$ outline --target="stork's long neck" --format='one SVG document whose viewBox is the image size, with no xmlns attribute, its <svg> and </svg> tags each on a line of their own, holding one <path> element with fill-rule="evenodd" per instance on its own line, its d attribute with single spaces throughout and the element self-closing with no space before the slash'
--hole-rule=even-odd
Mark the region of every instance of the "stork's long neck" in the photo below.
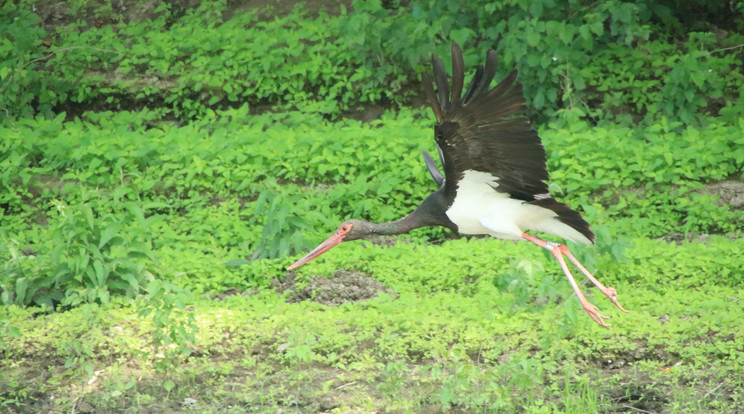
<svg viewBox="0 0 744 414">
<path fill-rule="evenodd" d="M 395 221 L 378 223 L 369 223 L 371 234 L 382 235 L 395 235 L 407 233 L 414 229 L 426 226 L 427 224 L 423 223 L 415 212 L 419 211 L 417 210 L 404 217 Z"/>
<path fill-rule="evenodd" d="M 405 233 L 417 228 L 432 226 L 443 226 L 456 231 L 457 227 L 446 215 L 446 211 L 449 204 L 445 198 L 443 190 L 439 190 L 431 194 L 412 212 L 406 216 L 396 221 L 380 223 L 370 223 L 370 233 L 381 235 L 393 235 Z"/>
</svg>

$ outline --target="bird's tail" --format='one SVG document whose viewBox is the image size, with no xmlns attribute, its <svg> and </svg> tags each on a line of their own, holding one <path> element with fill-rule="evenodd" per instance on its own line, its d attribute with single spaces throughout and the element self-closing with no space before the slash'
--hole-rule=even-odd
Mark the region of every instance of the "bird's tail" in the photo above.
<svg viewBox="0 0 744 414">
<path fill-rule="evenodd" d="M 588 244 L 593 244 L 596 237 L 594 233 L 590 230 L 590 226 L 588 222 L 586 222 L 578 212 L 572 209 L 566 204 L 558 201 L 551 197 L 527 202 L 530 204 L 549 209 L 557 214 L 557 219 L 578 232 L 588 240 Z M 581 242 L 582 240 L 573 240 Z"/>
</svg>

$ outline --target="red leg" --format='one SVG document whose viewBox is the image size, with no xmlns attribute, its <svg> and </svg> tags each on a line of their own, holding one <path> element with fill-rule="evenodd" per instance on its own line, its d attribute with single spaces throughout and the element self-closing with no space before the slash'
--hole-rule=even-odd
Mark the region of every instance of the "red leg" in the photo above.
<svg viewBox="0 0 744 414">
<path fill-rule="evenodd" d="M 556 258 L 585 310 L 593 320 L 602 326 L 610 326 L 602 320 L 608 318 L 598 312 L 598 308 L 587 300 L 581 291 L 568 268 L 563 256 L 566 255 L 572 263 L 577 266 L 582 273 L 593 283 L 620 309 L 625 312 L 628 312 L 621 307 L 617 301 L 617 294 L 615 289 L 603 286 L 594 276 L 585 269 L 577 259 L 573 256 L 565 245 L 546 241 L 525 233 L 521 233 L 524 239 L 533 243 L 550 251 L 552 255 Z"/>
<path fill-rule="evenodd" d="M 617 301 L 617 290 L 611 287 L 606 287 L 595 278 L 571 253 L 566 245 L 562 244 L 558 246 L 561 249 L 561 253 L 569 258 L 569 259 L 595 286 L 601 290 L 603 294 L 609 298 L 620 310 L 627 313 L 628 311 L 623 308 Z"/>
</svg>

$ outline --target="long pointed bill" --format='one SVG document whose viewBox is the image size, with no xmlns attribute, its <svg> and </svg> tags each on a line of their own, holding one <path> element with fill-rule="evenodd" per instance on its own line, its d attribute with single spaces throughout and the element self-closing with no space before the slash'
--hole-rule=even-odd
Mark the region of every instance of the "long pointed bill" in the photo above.
<svg viewBox="0 0 744 414">
<path fill-rule="evenodd" d="M 287 268 L 287 270 L 292 270 L 298 267 L 303 265 L 313 259 L 319 256 L 334 247 L 338 245 L 342 242 L 345 235 L 340 234 L 336 232 L 326 240 L 302 258 Z"/>
</svg>

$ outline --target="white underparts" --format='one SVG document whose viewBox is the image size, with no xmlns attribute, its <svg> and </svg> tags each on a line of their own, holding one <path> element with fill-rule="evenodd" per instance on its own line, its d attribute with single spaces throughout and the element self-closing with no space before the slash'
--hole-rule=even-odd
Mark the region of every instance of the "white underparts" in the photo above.
<svg viewBox="0 0 744 414">
<path fill-rule="evenodd" d="M 511 198 L 508 193 L 498 192 L 498 178 L 488 173 L 471 170 L 467 170 L 458 184 L 455 200 L 446 213 L 450 220 L 457 225 L 459 232 L 463 234 L 488 234 L 498 238 L 510 240 L 520 240 L 523 232 L 529 230 L 543 232 L 576 242 L 587 244 L 591 242 L 579 232 L 557 219 L 557 214 L 551 210 Z"/>
</svg>

